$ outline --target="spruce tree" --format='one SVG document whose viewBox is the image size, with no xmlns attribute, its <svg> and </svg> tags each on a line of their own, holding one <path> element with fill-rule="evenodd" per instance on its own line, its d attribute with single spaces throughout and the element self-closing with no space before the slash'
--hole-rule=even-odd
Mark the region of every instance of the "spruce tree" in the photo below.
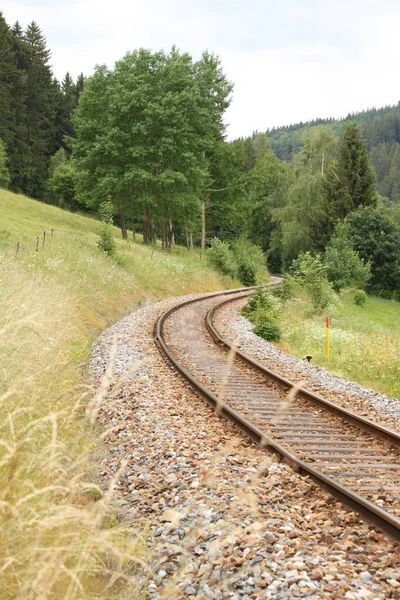
<svg viewBox="0 0 400 600">
<path fill-rule="evenodd" d="M 56 117 L 56 149 L 61 148 L 68 149 L 68 140 L 74 137 L 74 130 L 71 119 L 73 113 L 77 105 L 76 87 L 72 78 L 68 71 L 59 87 L 59 104 Z"/>
<path fill-rule="evenodd" d="M 9 172 L 7 166 L 7 155 L 5 146 L 4 142 L 0 138 L 0 188 L 8 188 L 9 183 L 10 181 L 10 177 Z"/>
<path fill-rule="evenodd" d="M 55 116 L 57 111 L 58 95 L 58 87 L 54 82 L 49 62 L 50 52 L 47 48 L 46 41 L 38 25 L 33 21 L 25 31 L 24 39 L 29 46 L 30 52 L 26 73 L 27 89 L 26 103 L 27 121 L 27 130 L 29 149 L 27 178 L 25 190 L 31 196 L 40 198 L 44 191 L 47 178 L 47 170 L 49 157 L 56 150 L 55 135 L 56 137 Z"/>
<path fill-rule="evenodd" d="M 376 178 L 373 170 L 371 166 L 366 142 L 362 137 L 358 126 L 355 122 L 351 121 L 346 124 L 339 151 L 338 172 L 338 185 L 335 197 L 335 202 L 334 211 L 338 217 L 343 219 L 346 215 L 361 206 L 375 206 L 377 201 L 376 184 Z"/>
<path fill-rule="evenodd" d="M 13 144 L 8 150 L 11 180 L 11 188 L 15 191 L 26 191 L 29 155 L 28 132 L 28 121 L 26 101 L 27 99 L 27 82 L 26 73 L 29 65 L 30 49 L 24 39 L 24 34 L 22 29 L 17 21 L 12 29 L 13 39 L 13 45 L 16 61 L 17 75 L 14 81 L 12 93 L 12 101 L 15 113 L 14 130 L 15 134 Z"/>
<path fill-rule="evenodd" d="M 0 111 L 0 137 L 9 149 L 12 147 L 14 140 L 13 124 L 15 120 L 15 112 L 13 108 L 12 93 L 14 83 L 17 73 L 15 56 L 13 46 L 13 36 L 1 12 L 0 13 Z"/>
<path fill-rule="evenodd" d="M 75 93 L 75 106 L 77 106 L 79 101 L 80 96 L 84 88 L 85 83 L 86 79 L 83 74 L 81 72 L 76 81 L 74 93 Z"/>
</svg>

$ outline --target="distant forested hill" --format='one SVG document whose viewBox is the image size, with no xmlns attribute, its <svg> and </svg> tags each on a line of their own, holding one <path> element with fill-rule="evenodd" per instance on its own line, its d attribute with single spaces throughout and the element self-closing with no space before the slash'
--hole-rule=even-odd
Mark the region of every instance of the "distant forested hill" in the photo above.
<svg viewBox="0 0 400 600">
<path fill-rule="evenodd" d="M 317 119 L 309 122 L 296 124 L 272 129 L 266 132 L 269 139 L 271 148 L 279 159 L 289 161 L 301 150 L 304 144 L 304 134 L 313 127 L 319 125 L 329 125 L 336 135 L 340 135 L 347 121 L 356 121 L 359 125 L 363 135 L 367 141 L 373 166 L 377 176 L 377 185 L 379 193 L 395 202 L 400 202 L 400 102 L 395 106 L 389 106 L 378 109 L 373 109 L 351 114 L 342 119 Z"/>
</svg>

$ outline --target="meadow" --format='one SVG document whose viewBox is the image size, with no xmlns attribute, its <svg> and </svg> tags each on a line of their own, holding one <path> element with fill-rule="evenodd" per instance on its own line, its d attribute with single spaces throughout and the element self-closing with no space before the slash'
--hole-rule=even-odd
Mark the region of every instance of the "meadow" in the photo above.
<svg viewBox="0 0 400 600">
<path fill-rule="evenodd" d="M 308 354 L 312 356 L 312 362 L 327 369 L 340 377 L 356 382 L 393 397 L 400 399 L 400 303 L 375 297 L 368 296 L 365 306 L 354 305 L 351 291 L 346 291 L 335 297 L 333 303 L 324 313 L 315 314 L 305 296 L 297 295 L 285 304 L 279 320 L 281 336 L 280 348 L 297 357 L 302 358 Z M 327 361 L 325 317 L 330 316 L 330 333 L 331 361 Z"/>
<path fill-rule="evenodd" d="M 0 525 L 3 534 L 0 539 L 1 573 L 0 599 L 107 599 L 140 597 L 137 582 L 138 569 L 145 569 L 145 533 L 116 520 L 111 481 L 109 491 L 99 489 L 92 477 L 94 455 L 102 457 L 101 434 L 94 421 L 92 409 L 110 382 L 95 396 L 88 379 L 91 345 L 100 331 L 136 307 L 170 296 L 221 289 L 228 286 L 198 256 L 178 247 L 170 252 L 122 240 L 118 229 L 114 230 L 117 249 L 115 259 L 103 254 L 97 248 L 98 221 L 61 210 L 0 189 Z M 46 230 L 46 244 L 36 252 L 36 238 Z"/>
</svg>

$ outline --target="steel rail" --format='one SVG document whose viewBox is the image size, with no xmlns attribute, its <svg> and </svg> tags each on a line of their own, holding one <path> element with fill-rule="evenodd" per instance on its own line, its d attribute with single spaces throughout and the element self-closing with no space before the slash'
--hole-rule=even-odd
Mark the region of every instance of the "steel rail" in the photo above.
<svg viewBox="0 0 400 600">
<path fill-rule="evenodd" d="M 306 388 L 300 387 L 296 394 L 323 407 L 331 412 L 339 415 L 349 421 L 364 429 L 379 435 L 380 437 L 389 441 L 394 445 L 400 447 L 400 434 L 394 430 L 383 426 L 367 418 L 341 406 L 330 400 L 324 398 Z M 230 302 L 244 298 L 248 294 L 244 294 L 235 298 L 222 301 L 211 309 L 206 316 L 206 326 L 209 331 L 216 342 L 227 349 L 228 351 L 235 350 L 235 356 L 262 374 L 290 389 L 296 386 L 294 382 L 276 373 L 243 352 L 235 345 L 222 338 L 213 323 L 213 318 L 218 309 Z"/>
<path fill-rule="evenodd" d="M 391 514 L 328 475 L 299 458 L 278 442 L 264 432 L 253 423 L 220 399 L 183 366 L 169 348 L 164 338 L 164 326 L 167 319 L 175 312 L 190 304 L 200 302 L 221 295 L 231 295 L 246 291 L 240 296 L 220 303 L 208 312 L 206 318 L 207 326 L 212 328 L 214 340 L 228 349 L 235 348 L 237 354 L 244 362 L 289 387 L 293 387 L 293 383 L 267 369 L 240 351 L 221 337 L 215 329 L 212 323 L 212 317 L 216 308 L 229 301 L 239 299 L 248 295 L 253 288 L 239 288 L 239 289 L 213 293 L 202 297 L 184 301 L 162 314 L 157 321 L 155 327 L 155 341 L 174 367 L 217 412 L 232 421 L 242 431 L 262 447 L 274 452 L 280 456 L 301 475 L 308 475 L 321 487 L 339 499 L 350 508 L 363 516 L 365 520 L 383 530 L 396 540 L 400 540 L 400 519 Z M 346 418 L 353 421 L 359 421 L 359 416 L 302 388 L 301 395 L 310 394 L 315 398 L 304 396 L 322 404 L 328 409 L 337 411 L 336 407 L 349 413 Z M 373 422 L 361 417 L 360 424 L 364 427 L 386 437 L 394 436 L 397 444 L 400 440 L 400 435 L 377 424 L 377 430 Z"/>
</svg>

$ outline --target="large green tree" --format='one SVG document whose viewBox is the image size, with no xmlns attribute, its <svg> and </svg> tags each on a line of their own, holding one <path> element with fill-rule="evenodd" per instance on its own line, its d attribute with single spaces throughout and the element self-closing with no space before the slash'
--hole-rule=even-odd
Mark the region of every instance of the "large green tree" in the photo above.
<svg viewBox="0 0 400 600">
<path fill-rule="evenodd" d="M 353 248 L 365 262 L 371 262 L 371 279 L 369 284 L 372 290 L 390 292 L 397 295 L 400 288 L 400 223 L 396 220 L 395 215 L 391 208 L 384 205 L 376 207 L 362 207 L 348 215 L 346 222 L 348 226 L 349 235 Z"/>
<path fill-rule="evenodd" d="M 324 249 L 333 231 L 334 219 L 331 213 L 332 191 L 336 178 L 337 164 L 335 155 L 336 145 L 336 139 L 330 128 L 320 125 L 307 133 L 303 148 L 296 156 L 292 163 L 287 167 L 283 185 L 279 191 L 279 195 L 275 203 L 277 208 L 272 212 L 279 223 L 281 234 L 282 265 L 287 268 L 300 252 L 315 251 L 320 251 Z"/>
<path fill-rule="evenodd" d="M 29 195 L 39 198 L 43 195 L 47 179 L 47 169 L 50 156 L 55 149 L 55 119 L 59 97 L 57 87 L 54 82 L 52 72 L 49 64 L 50 52 L 47 46 L 46 40 L 39 26 L 34 21 L 28 25 L 23 39 L 30 49 L 26 71 L 26 102 L 27 136 L 29 147 L 29 155 L 24 189 Z"/>
<path fill-rule="evenodd" d="M 362 136 L 358 126 L 355 122 L 347 122 L 341 142 L 339 151 L 338 170 L 338 181 L 337 188 L 334 200 L 334 212 L 336 216 L 342 219 L 349 213 L 361 206 L 375 206 L 377 201 L 376 184 L 376 180 L 374 172 L 371 166 L 366 143 Z"/>
<path fill-rule="evenodd" d="M 94 75 L 86 82 L 74 119 L 77 138 L 73 145 L 73 157 L 78 170 L 78 196 L 95 208 L 105 196 L 110 196 L 118 214 L 123 236 L 126 237 L 126 216 L 131 218 L 138 214 L 143 216 L 144 241 L 154 241 L 157 229 L 161 234 L 164 243 L 170 245 L 173 239 L 173 224 L 185 225 L 185 219 L 192 221 L 194 213 L 199 210 L 199 199 L 207 181 L 209 164 L 207 157 L 223 127 L 222 114 L 225 105 L 221 89 L 224 79 L 218 60 L 206 53 L 199 62 L 194 62 L 189 54 L 181 54 L 174 47 L 168 55 L 162 52 L 153 53 L 143 49 L 129 53 L 110 70 L 103 66 L 97 68 Z"/>
</svg>

